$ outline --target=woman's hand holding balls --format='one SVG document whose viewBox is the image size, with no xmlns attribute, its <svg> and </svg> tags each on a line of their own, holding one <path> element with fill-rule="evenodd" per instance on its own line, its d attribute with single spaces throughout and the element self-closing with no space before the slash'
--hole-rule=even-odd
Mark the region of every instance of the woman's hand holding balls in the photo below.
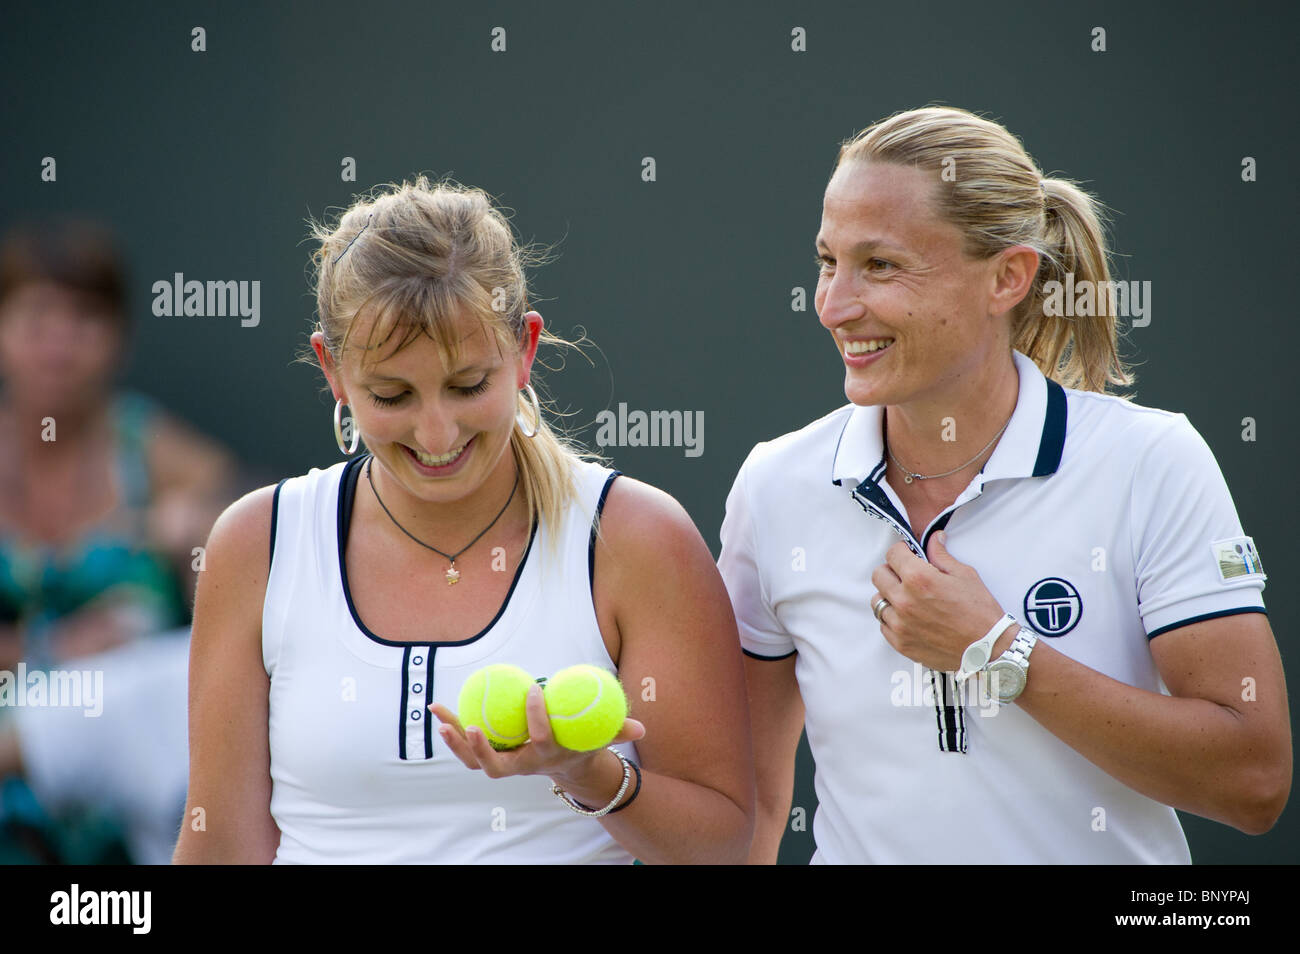
<svg viewBox="0 0 1300 954">
<path fill-rule="evenodd" d="M 582 792 L 609 771 L 601 772 L 598 762 L 614 762 L 613 756 L 601 754 L 606 744 L 635 741 L 645 736 L 645 726 L 635 719 L 623 718 L 616 735 L 604 742 L 603 736 L 609 734 L 597 725 L 592 727 L 595 733 L 576 742 L 566 735 L 569 745 L 598 743 L 585 752 L 562 746 L 556 739 L 550 719 L 563 718 L 564 713 L 548 711 L 547 696 L 536 682 L 527 688 L 524 703 L 528 738 L 510 748 L 499 748 L 501 736 L 517 736 L 517 730 L 499 731 L 500 724 L 515 715 L 517 685 L 505 679 L 483 679 L 475 672 L 467 682 L 459 704 L 468 724 L 464 726 L 457 715 L 438 703 L 428 709 L 444 724 L 439 732 L 444 744 L 470 769 L 484 771 L 488 777 L 498 778 L 515 775 L 545 775 L 570 792 Z M 579 667 L 557 673 L 551 682 L 561 693 L 552 692 L 551 708 L 555 710 L 559 701 L 572 704 L 574 692 L 582 694 L 581 680 L 590 680 L 594 674 L 575 672 Z M 610 718 L 610 699 L 606 695 L 592 715 L 603 715 L 607 726 Z M 617 681 L 607 674 L 600 691 L 618 687 Z M 620 688 L 615 705 L 626 711 Z M 562 736 L 571 731 L 567 726 L 561 729 Z"/>
</svg>

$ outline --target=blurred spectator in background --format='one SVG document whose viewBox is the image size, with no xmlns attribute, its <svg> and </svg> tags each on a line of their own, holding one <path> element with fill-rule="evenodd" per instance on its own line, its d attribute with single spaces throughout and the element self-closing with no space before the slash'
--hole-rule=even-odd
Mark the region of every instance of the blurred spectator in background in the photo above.
<svg viewBox="0 0 1300 954">
<path fill-rule="evenodd" d="M 102 675 L 103 695 L 87 707 L 18 707 L 0 726 L 0 777 L 11 775 L 8 845 L 0 841 L 0 862 L 170 864 L 185 806 L 188 778 L 187 710 L 189 627 L 152 638 L 140 639 L 72 663 L 77 669 Z M 88 718 L 84 712 L 99 709 L 99 715 Z"/>
<path fill-rule="evenodd" d="M 97 224 L 67 219 L 13 228 L 0 244 L 0 563 L 0 671 L 89 668 L 87 657 L 125 660 L 150 676 L 127 683 L 122 664 L 105 669 L 105 706 L 120 705 L 149 719 L 152 689 L 172 678 L 158 675 L 176 659 L 181 701 L 185 691 L 184 649 L 195 581 L 193 548 L 203 545 L 218 514 L 234 497 L 238 475 L 235 459 L 215 442 L 195 432 L 143 394 L 116 386 L 114 379 L 124 365 L 131 333 L 125 271 L 112 233 Z M 93 772 L 78 773 L 78 752 L 118 753 L 124 765 L 132 762 L 131 748 L 157 747 L 157 739 L 121 737 L 133 733 L 111 712 L 100 718 L 0 705 L 0 862 L 45 861 L 76 863 L 123 860 L 121 810 L 103 808 Z M 55 772 L 50 751 L 19 753 L 22 738 L 58 745 L 61 731 L 78 733 L 77 744 L 69 744 L 62 772 Z M 57 774 L 59 803 L 99 805 L 79 819 L 49 814 Z M 174 691 L 156 696 L 157 717 L 186 721 Z M 22 764 L 43 766 L 41 779 L 12 774 Z M 175 770 L 183 780 L 188 768 L 183 754 Z M 79 777 L 85 793 L 76 798 Z"/>
</svg>

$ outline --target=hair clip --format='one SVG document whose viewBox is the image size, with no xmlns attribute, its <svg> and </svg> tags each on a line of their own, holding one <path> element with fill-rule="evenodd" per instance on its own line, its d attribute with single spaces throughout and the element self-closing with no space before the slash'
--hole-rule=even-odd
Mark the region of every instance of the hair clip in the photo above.
<svg viewBox="0 0 1300 954">
<path fill-rule="evenodd" d="M 368 215 L 366 224 L 348 244 L 340 255 L 334 260 L 334 264 L 337 264 L 341 259 L 350 249 L 355 242 L 369 226 L 374 213 L 373 212 Z"/>
</svg>

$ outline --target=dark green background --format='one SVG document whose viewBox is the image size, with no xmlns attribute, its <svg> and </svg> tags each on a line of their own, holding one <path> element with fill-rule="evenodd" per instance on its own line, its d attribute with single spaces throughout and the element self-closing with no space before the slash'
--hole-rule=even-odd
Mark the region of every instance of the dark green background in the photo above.
<svg viewBox="0 0 1300 954">
<path fill-rule="evenodd" d="M 601 348 L 545 380 L 585 439 L 600 408 L 704 410 L 704 456 L 688 460 L 680 448 L 609 449 L 619 469 L 672 492 L 687 508 L 716 554 L 725 493 L 752 444 L 796 428 L 844 403 L 842 364 L 811 308 L 813 244 L 823 189 L 840 140 L 896 110 L 938 102 L 988 113 L 1018 135 L 1044 170 L 1085 181 L 1115 211 L 1116 277 L 1153 282 L 1151 326 L 1128 331 L 1126 355 L 1138 363 L 1138 402 L 1185 413 L 1212 447 L 1271 575 L 1265 599 L 1286 662 L 1296 651 L 1295 385 L 1296 129 L 1294 22 L 1283 3 L 1236 10 L 1204 3 L 1137 9 L 1130 3 L 1065 5 L 949 2 L 920 5 L 660 2 L 639 7 L 605 3 L 345 3 L 326 0 L 245 12 L 226 4 L 9 4 L 0 34 L 2 227 L 21 215 L 71 209 L 100 215 L 121 229 L 133 269 L 135 348 L 126 379 L 235 449 L 260 484 L 339 460 L 319 376 L 291 359 L 305 345 L 314 307 L 306 281 L 305 218 L 348 203 L 353 192 L 423 171 L 484 187 L 512 209 L 523 237 L 560 245 L 560 260 L 533 277 L 549 326 L 570 338 L 581 325 Z M 262 324 L 244 329 L 235 318 L 154 318 L 149 285 L 179 270 L 191 278 L 262 281 Z M 1196 862 L 1294 862 L 1300 825 L 1291 809 L 1268 836 L 1250 838 L 1218 824 L 1183 816 Z M 812 853 L 811 831 L 786 835 L 781 860 L 803 863 Z M 804 748 L 795 803 L 813 812 L 811 762 Z M 58 183 L 39 181 L 41 157 L 58 159 Z M 790 289 L 808 288 L 809 311 L 791 313 Z M 341 157 L 357 158 L 358 182 L 340 182 Z M 190 29 L 206 27 L 208 52 L 190 52 Z M 508 52 L 489 51 L 492 27 L 507 28 Z M 808 52 L 790 51 L 791 27 L 807 28 Z M 1239 163 L 1255 156 L 1259 182 L 1242 183 Z M 1092 27 L 1106 27 L 1108 52 L 1090 51 Z M 642 156 L 656 157 L 658 182 L 640 180 Z M 1257 419 L 1258 441 L 1240 440 L 1244 416 Z"/>
</svg>

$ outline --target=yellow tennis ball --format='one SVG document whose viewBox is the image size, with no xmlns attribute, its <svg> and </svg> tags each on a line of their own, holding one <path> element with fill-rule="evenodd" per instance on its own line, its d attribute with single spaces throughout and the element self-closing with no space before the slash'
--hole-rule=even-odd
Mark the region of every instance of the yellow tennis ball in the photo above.
<svg viewBox="0 0 1300 954">
<path fill-rule="evenodd" d="M 498 751 L 516 748 L 528 741 L 529 735 L 526 712 L 526 699 L 528 690 L 534 683 L 533 677 L 520 667 L 507 664 L 493 664 L 473 672 L 463 686 L 458 699 L 458 717 L 463 728 L 477 726 L 483 731 L 491 746 Z"/>
<path fill-rule="evenodd" d="M 628 704 L 622 687 L 616 677 L 607 670 L 591 665 L 582 664 L 569 667 L 555 674 L 544 685 L 545 700 L 553 736 L 559 745 L 575 751 L 591 751 L 606 746 L 618 735 L 628 714 Z"/>
</svg>

